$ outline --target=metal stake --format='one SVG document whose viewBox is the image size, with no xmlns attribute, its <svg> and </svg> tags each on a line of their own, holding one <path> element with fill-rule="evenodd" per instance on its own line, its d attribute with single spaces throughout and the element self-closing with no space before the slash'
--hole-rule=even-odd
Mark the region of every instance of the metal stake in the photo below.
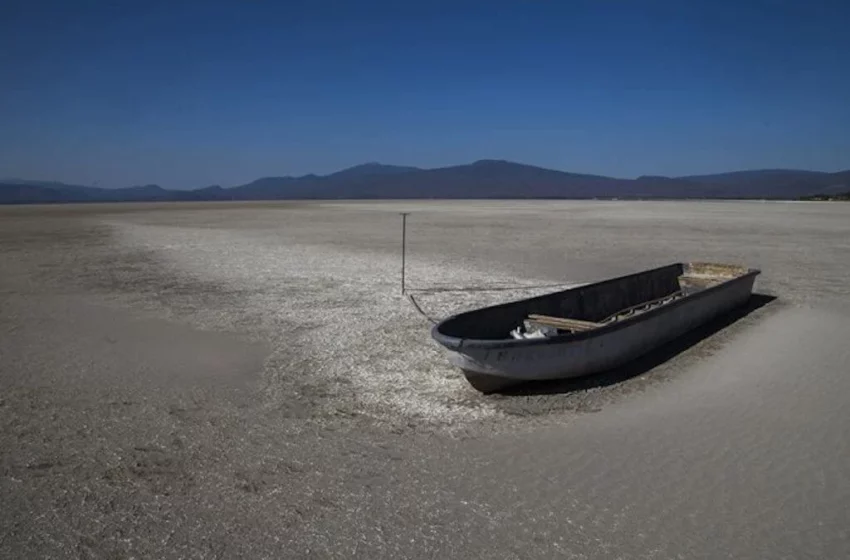
<svg viewBox="0 0 850 560">
<path fill-rule="evenodd" d="M 401 212 L 402 220 L 402 256 L 401 279 L 401 292 L 403 296 L 405 293 L 405 272 L 406 250 L 406 219 L 410 212 Z"/>
</svg>

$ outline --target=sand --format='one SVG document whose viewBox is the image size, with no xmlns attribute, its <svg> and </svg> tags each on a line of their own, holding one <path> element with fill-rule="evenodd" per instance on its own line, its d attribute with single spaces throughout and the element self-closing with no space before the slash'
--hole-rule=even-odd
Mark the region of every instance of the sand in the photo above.
<svg viewBox="0 0 850 560">
<path fill-rule="evenodd" d="M 832 203 L 708 202 L 436 202 L 238 203 L 63 206 L 0 208 L 0 557 L 499 558 L 842 557 L 850 555 L 846 393 L 850 390 L 850 287 L 850 205 Z M 750 307 L 624 369 L 578 382 L 531 386 L 508 395 L 483 396 L 470 389 L 429 336 L 430 323 L 399 294 L 400 211 L 408 211 L 408 288 L 430 317 L 683 260 L 735 262 L 762 269 Z"/>
</svg>

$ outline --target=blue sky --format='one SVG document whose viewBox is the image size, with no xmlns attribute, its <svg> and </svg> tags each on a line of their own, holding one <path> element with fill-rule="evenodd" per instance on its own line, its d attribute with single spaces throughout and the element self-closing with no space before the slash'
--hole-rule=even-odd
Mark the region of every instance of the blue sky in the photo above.
<svg viewBox="0 0 850 560">
<path fill-rule="evenodd" d="M 775 167 L 836 171 L 850 166 L 850 1 L 609 1 L 529 0 L 478 2 L 354 2 L 242 0 L 234 2 L 119 2 L 6 0 L 0 6 L 0 176 L 116 186 L 151 183 L 173 188 L 240 184 L 262 176 L 329 172 L 367 161 L 431 167 L 464 163 L 484 158 L 507 159 L 570 171 L 630 177 L 646 174 L 671 175 Z"/>
</svg>

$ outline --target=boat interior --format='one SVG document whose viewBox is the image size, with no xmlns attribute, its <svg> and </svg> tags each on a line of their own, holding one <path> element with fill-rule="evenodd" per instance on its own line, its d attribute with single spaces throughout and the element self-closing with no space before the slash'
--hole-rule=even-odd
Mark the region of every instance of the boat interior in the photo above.
<svg viewBox="0 0 850 560">
<path fill-rule="evenodd" d="M 509 333 L 519 325 L 529 321 L 563 332 L 578 332 L 600 327 L 614 321 L 619 321 L 744 275 L 752 271 L 740 266 L 723 264 L 694 262 L 673 264 L 659 268 L 541 296 L 462 313 L 439 324 L 436 329 L 439 334 L 450 337 L 484 340 L 497 340 L 509 338 Z"/>
</svg>

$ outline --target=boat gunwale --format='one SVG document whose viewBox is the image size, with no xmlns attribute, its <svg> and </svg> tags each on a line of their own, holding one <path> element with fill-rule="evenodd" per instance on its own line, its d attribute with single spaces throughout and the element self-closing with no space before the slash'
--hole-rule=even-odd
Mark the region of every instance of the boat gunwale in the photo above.
<svg viewBox="0 0 850 560">
<path fill-rule="evenodd" d="M 431 330 L 432 338 L 445 347 L 457 352 L 464 348 L 491 349 L 520 348 L 577 342 L 608 334 L 658 316 L 687 303 L 706 297 L 730 285 L 756 276 L 762 273 L 760 269 L 747 268 L 743 274 L 726 279 L 714 285 L 643 313 L 619 321 L 615 321 L 587 331 L 560 334 L 546 338 L 520 339 L 507 338 L 501 339 L 481 339 L 449 336 L 439 332 L 440 327 L 446 323 L 459 317 L 476 313 L 486 309 L 493 309 L 512 306 L 559 294 L 594 286 L 598 286 L 653 272 L 674 266 L 681 266 L 683 270 L 688 263 L 679 262 L 622 276 L 572 287 L 560 291 L 471 310 L 450 316 L 435 324 Z"/>
</svg>

